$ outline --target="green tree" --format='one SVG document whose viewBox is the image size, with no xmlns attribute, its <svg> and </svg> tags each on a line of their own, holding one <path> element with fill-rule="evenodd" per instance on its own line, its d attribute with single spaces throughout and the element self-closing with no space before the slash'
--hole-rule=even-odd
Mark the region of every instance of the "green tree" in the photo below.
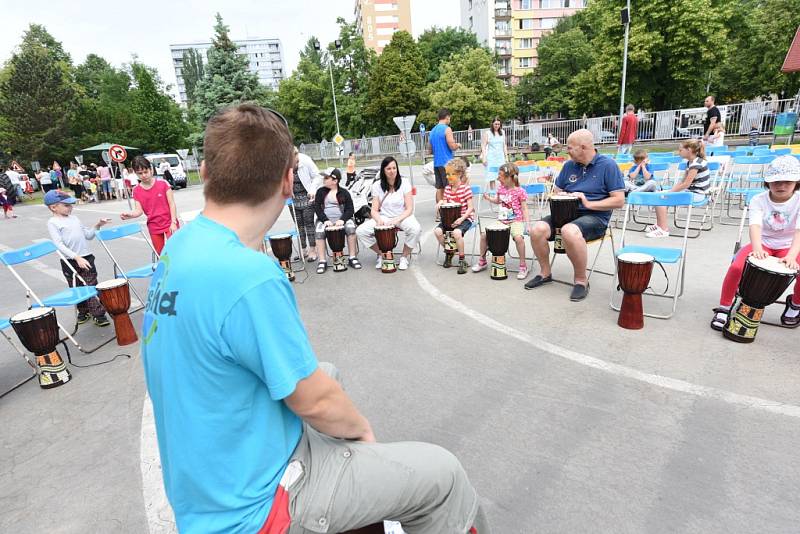
<svg viewBox="0 0 800 534">
<path fill-rule="evenodd" d="M 182 61 L 182 76 L 187 97 L 190 107 L 194 99 L 194 90 L 198 83 L 204 76 L 204 67 L 202 54 L 197 49 L 189 49 L 183 52 Z"/>
<path fill-rule="evenodd" d="M 438 80 L 428 86 L 425 92 L 429 102 L 427 110 L 421 114 L 419 120 L 428 124 L 435 124 L 437 110 L 444 107 L 452 112 L 451 126 L 455 130 L 467 129 L 469 125 L 476 127 L 487 127 L 494 117 L 498 116 L 504 119 L 512 115 L 514 111 L 514 92 L 496 77 L 496 69 L 492 55 L 484 48 L 463 50 L 441 65 L 441 74 Z"/>
<path fill-rule="evenodd" d="M 72 74 L 72 67 L 69 56 L 58 42 L 40 25 L 31 24 L 25 34 L 19 48 L 7 63 L 0 77 L 0 115 L 4 129 L 0 138 L 5 145 L 2 150 L 10 155 L 45 161 L 64 154 L 64 132 L 77 106 L 77 94 Z"/>
<path fill-rule="evenodd" d="M 136 146 L 146 150 L 170 151 L 183 147 L 188 131 L 187 126 L 184 121 L 181 110 L 175 101 L 164 91 L 155 69 L 135 62 L 130 65 L 135 87 L 131 92 L 130 105 L 134 115 L 134 128 L 140 138 L 134 140 Z"/>
<path fill-rule="evenodd" d="M 320 140 L 326 135 L 331 136 L 330 131 L 323 133 L 323 124 L 330 124 L 332 120 L 333 110 L 331 105 L 329 112 L 331 117 L 329 121 L 325 116 L 326 112 L 324 108 L 327 94 L 330 99 L 330 87 L 327 76 L 327 72 L 322 65 L 322 58 L 319 52 L 315 49 L 316 39 L 311 37 L 300 55 L 300 59 L 297 69 L 287 78 L 281 81 L 277 94 L 277 103 L 276 108 L 286 117 L 293 135 L 297 142 L 316 142 Z"/>
<path fill-rule="evenodd" d="M 418 38 L 418 43 L 423 56 L 429 65 L 425 80 L 429 83 L 439 79 L 440 74 L 439 69 L 442 62 L 449 60 L 452 55 L 467 49 L 480 47 L 476 35 L 461 28 L 448 27 L 440 28 L 435 26 L 424 31 Z"/>
<path fill-rule="evenodd" d="M 258 100 L 262 95 L 263 89 L 259 84 L 257 76 L 248 70 L 248 59 L 243 55 L 238 53 L 238 47 L 230 38 L 228 33 L 229 29 L 224 23 L 218 12 L 216 16 L 215 35 L 212 41 L 213 45 L 208 51 L 208 60 L 203 77 L 197 84 L 194 90 L 194 98 L 191 109 L 193 118 L 203 130 L 206 122 L 220 109 L 243 102 Z"/>
<path fill-rule="evenodd" d="M 741 100 L 759 96 L 766 97 L 772 94 L 788 98 L 797 93 L 800 83 L 800 75 L 779 72 L 796 30 L 800 24 L 800 0 L 737 0 L 729 26 L 737 30 L 731 33 L 730 53 L 710 78 L 710 91 L 722 100 Z"/>
<path fill-rule="evenodd" d="M 398 115 L 418 114 L 425 106 L 424 90 L 427 64 L 418 46 L 408 32 L 398 31 L 374 63 L 370 73 L 368 93 L 369 99 L 365 110 L 374 132 L 383 134 L 397 132 L 391 118 Z"/>
</svg>

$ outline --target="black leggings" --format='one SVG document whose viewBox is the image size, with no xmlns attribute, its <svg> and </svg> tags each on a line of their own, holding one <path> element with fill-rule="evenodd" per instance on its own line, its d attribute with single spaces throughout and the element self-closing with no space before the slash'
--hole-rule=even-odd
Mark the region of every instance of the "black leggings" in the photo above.
<svg viewBox="0 0 800 534">
<path fill-rule="evenodd" d="M 308 246 L 312 247 L 316 247 L 315 228 L 314 220 L 315 216 L 313 204 L 309 203 L 306 196 L 305 201 L 295 198 L 293 205 L 291 207 L 291 213 L 296 222 L 298 227 L 301 244 L 303 248 Z"/>
</svg>

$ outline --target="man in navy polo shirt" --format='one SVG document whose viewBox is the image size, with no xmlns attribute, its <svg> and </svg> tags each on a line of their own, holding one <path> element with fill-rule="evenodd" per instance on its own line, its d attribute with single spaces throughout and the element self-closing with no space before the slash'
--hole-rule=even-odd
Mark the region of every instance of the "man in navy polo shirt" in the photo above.
<svg viewBox="0 0 800 534">
<path fill-rule="evenodd" d="M 591 131 L 584 129 L 571 133 L 567 140 L 567 149 L 571 159 L 565 163 L 555 183 L 554 193 L 567 193 L 579 199 L 580 203 L 577 219 L 561 227 L 561 233 L 565 248 L 574 270 L 574 286 L 570 297 L 571 301 L 580 301 L 586 298 L 589 288 L 587 273 L 587 241 L 598 239 L 605 234 L 613 210 L 624 205 L 624 183 L 622 173 L 613 159 L 598 153 L 594 147 L 594 140 Z M 535 223 L 529 229 L 531 243 L 541 268 L 540 273 L 524 285 L 527 290 L 552 282 L 548 240 L 554 240 L 555 231 L 549 215 L 542 220 Z"/>
</svg>

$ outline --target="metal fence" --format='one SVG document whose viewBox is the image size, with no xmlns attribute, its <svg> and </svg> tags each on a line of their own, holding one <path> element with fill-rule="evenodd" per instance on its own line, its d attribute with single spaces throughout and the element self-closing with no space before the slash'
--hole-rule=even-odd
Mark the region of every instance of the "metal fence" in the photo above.
<svg viewBox="0 0 800 534">
<path fill-rule="evenodd" d="M 537 146 L 544 146 L 548 135 L 552 135 L 564 143 L 569 134 L 583 127 L 591 131 L 598 145 L 616 144 L 619 115 L 577 119 L 533 121 L 526 123 L 513 121 L 503 127 L 509 152 L 534 152 Z M 718 105 L 727 137 L 747 136 L 753 127 L 757 127 L 761 136 L 771 136 L 779 114 L 791 111 L 798 112 L 798 99 L 778 99 L 723 105 Z M 683 139 L 702 136 L 706 107 L 650 112 L 639 112 L 638 142 L 659 142 Z M 361 159 L 378 158 L 388 155 L 401 155 L 401 145 L 405 145 L 399 134 L 379 137 L 363 137 L 359 139 L 345 139 L 341 150 L 345 159 L 351 151 Z M 488 128 L 453 132 L 455 139 L 462 147 L 460 154 L 478 154 L 481 149 L 481 141 Z M 315 160 L 338 159 L 339 155 L 336 145 L 331 142 L 300 145 L 300 150 Z M 416 148 L 410 157 L 421 157 L 427 153 L 427 134 L 417 132 L 410 134 Z"/>
</svg>

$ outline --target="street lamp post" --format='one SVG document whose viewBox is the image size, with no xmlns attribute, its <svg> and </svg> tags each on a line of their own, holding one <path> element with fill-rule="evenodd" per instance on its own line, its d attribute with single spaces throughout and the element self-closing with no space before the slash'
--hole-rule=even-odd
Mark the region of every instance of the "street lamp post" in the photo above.
<svg viewBox="0 0 800 534">
<path fill-rule="evenodd" d="M 329 72 L 331 84 L 332 97 L 334 109 L 336 126 L 336 133 L 338 137 L 340 134 L 340 128 L 335 91 L 334 80 L 332 70 L 332 62 L 329 57 L 328 62 Z M 341 145 L 336 149 L 339 153 L 340 167 L 343 163 L 343 151 Z M 340 50 L 342 46 L 341 40 L 335 39 L 334 44 L 337 50 Z M 318 52 L 320 48 L 319 41 L 315 41 L 315 48 Z"/>
<path fill-rule="evenodd" d="M 624 114 L 625 100 L 626 76 L 629 37 L 630 15 L 630 0 L 627 0 L 627 5 L 621 12 L 621 19 L 622 23 L 625 27 L 624 42 L 623 65 L 622 73 L 621 92 L 619 118 L 619 128 L 621 132 L 623 112 Z"/>
</svg>

